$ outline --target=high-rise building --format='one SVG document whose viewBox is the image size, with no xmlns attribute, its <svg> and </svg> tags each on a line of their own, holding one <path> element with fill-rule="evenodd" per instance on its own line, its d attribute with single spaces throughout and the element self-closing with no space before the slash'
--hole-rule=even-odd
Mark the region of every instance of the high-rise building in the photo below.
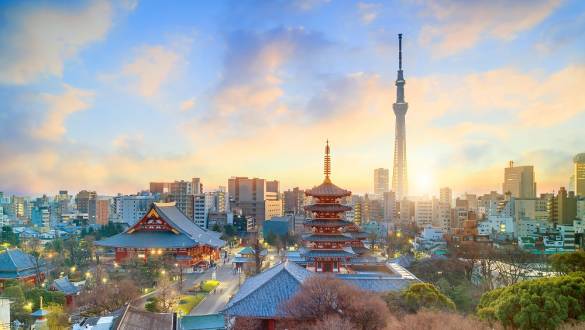
<svg viewBox="0 0 585 330">
<path fill-rule="evenodd" d="M 254 217 L 256 225 L 261 226 L 266 218 L 266 213 L 267 199 L 270 209 L 269 214 L 272 214 L 273 210 L 274 204 L 278 203 L 279 197 L 279 193 L 273 190 L 278 189 L 278 184 L 274 181 L 270 181 L 269 187 L 271 191 L 267 191 L 266 179 L 239 177 L 233 177 L 228 180 L 228 192 L 230 203 L 230 209 L 233 210 L 236 208 L 241 210 L 244 216 L 250 216 Z M 281 209 L 282 211 L 282 201 L 279 201 Z"/>
<path fill-rule="evenodd" d="M 557 196 L 549 197 L 547 207 L 549 215 L 549 220 L 557 224 L 562 225 L 572 225 L 577 216 L 577 199 L 575 196 L 574 192 L 567 192 L 565 188 L 561 187 L 558 192 Z"/>
<path fill-rule="evenodd" d="M 383 199 L 383 195 L 384 193 L 389 191 L 389 170 L 384 168 L 376 168 L 378 169 L 374 169 L 374 193 L 377 199 Z"/>
<path fill-rule="evenodd" d="M 396 205 L 396 196 L 394 192 L 392 191 L 387 191 L 389 192 L 384 192 L 383 197 L 384 219 L 386 220 L 395 221 L 396 219 L 397 214 Z"/>
<path fill-rule="evenodd" d="M 96 201 L 96 210 L 95 223 L 99 225 L 107 225 L 109 221 L 110 217 L 110 212 L 112 201 L 111 197 L 99 196 Z"/>
<path fill-rule="evenodd" d="M 575 194 L 578 196 L 585 196 L 585 153 L 580 153 L 575 156 L 573 160 L 574 162 L 574 180 Z"/>
<path fill-rule="evenodd" d="M 150 208 L 151 204 L 156 201 L 155 195 L 147 193 L 143 193 L 138 195 L 119 195 L 113 198 L 113 204 L 112 208 L 114 212 L 113 218 L 114 222 L 125 223 L 129 225 L 132 225 L 142 218 Z"/>
<path fill-rule="evenodd" d="M 505 168 L 503 187 L 503 193 L 510 193 L 513 198 L 536 198 L 536 186 L 533 166 L 514 166 L 514 163 L 510 160 L 509 167 Z"/>
<path fill-rule="evenodd" d="M 78 213 L 89 213 L 90 205 L 90 201 L 95 201 L 97 197 L 97 193 L 94 191 L 81 190 L 75 197 L 75 202 L 77 209 Z"/>
<path fill-rule="evenodd" d="M 440 203 L 447 204 L 450 208 L 452 205 L 452 192 L 451 188 L 447 187 L 442 187 L 444 188 L 440 188 L 440 192 L 439 201 Z"/>
<path fill-rule="evenodd" d="M 414 202 L 414 216 L 417 227 L 422 228 L 429 226 L 432 226 L 438 216 L 438 208 L 439 204 L 435 197 L 431 199 L 421 199 Z"/>
<path fill-rule="evenodd" d="M 150 182 L 149 187 L 149 189 L 150 193 L 155 194 L 166 194 L 170 192 L 170 187 L 171 183 L 165 182 Z"/>
<path fill-rule="evenodd" d="M 392 189 L 396 194 L 396 199 L 401 200 L 408 195 L 407 157 L 406 148 L 406 133 L 405 116 L 408 109 L 408 103 L 405 102 L 404 93 L 404 88 L 405 82 L 402 67 L 402 34 L 399 34 L 399 69 L 397 73 L 397 78 L 396 82 L 397 92 L 396 101 L 393 105 L 393 109 L 396 118 L 395 137 L 395 143 L 393 169 L 392 185 Z"/>
<path fill-rule="evenodd" d="M 296 214 L 304 214 L 305 212 L 303 208 L 304 204 L 305 196 L 304 190 L 302 190 L 296 187 L 291 190 L 288 190 L 283 193 L 284 207 L 284 212 L 293 212 Z"/>
<path fill-rule="evenodd" d="M 206 193 L 198 194 L 193 196 L 194 200 L 194 213 L 192 218 L 197 225 L 203 228 L 208 228 L 208 213 L 214 210 L 215 198 L 213 192 L 208 192 Z"/>
</svg>

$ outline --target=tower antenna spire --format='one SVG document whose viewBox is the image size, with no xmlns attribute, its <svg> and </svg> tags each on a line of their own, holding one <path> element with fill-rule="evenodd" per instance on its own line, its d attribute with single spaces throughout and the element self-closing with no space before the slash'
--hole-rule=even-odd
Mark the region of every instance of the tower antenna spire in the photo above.
<svg viewBox="0 0 585 330">
<path fill-rule="evenodd" d="M 402 33 L 400 33 L 399 35 L 398 33 L 399 45 L 399 70 L 402 70 Z"/>
<path fill-rule="evenodd" d="M 331 170 L 330 148 L 327 139 L 326 143 L 324 161 L 324 171 L 325 177 L 324 182 L 329 183 L 331 182 L 330 178 Z"/>
</svg>

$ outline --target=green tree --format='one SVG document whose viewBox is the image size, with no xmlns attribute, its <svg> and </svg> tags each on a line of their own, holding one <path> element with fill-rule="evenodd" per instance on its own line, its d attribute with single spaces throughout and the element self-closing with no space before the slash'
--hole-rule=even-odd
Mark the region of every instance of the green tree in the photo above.
<svg viewBox="0 0 585 330">
<path fill-rule="evenodd" d="M 69 316 L 64 311 L 62 306 L 55 304 L 51 304 L 45 308 L 49 313 L 47 319 L 47 324 L 50 330 L 63 330 L 70 329 Z"/>
<path fill-rule="evenodd" d="M 576 320 L 585 320 L 585 273 L 580 272 L 562 276 L 523 281 L 513 285 L 489 291 L 482 296 L 477 311 L 480 318 L 490 321 L 499 320 L 504 327 L 523 329 L 556 329 L 564 322 Z"/>
<path fill-rule="evenodd" d="M 565 274 L 578 271 L 585 272 L 585 251 L 581 250 L 576 252 L 568 253 L 564 253 L 552 255 L 550 258 L 550 263 L 553 270 L 560 273 Z"/>
<path fill-rule="evenodd" d="M 0 231 L 1 238 L 1 242 L 5 242 L 8 243 L 13 246 L 18 246 L 20 242 L 19 236 L 13 232 L 13 231 L 12 227 L 8 226 L 4 226 L 3 225 L 1 233 Z"/>
<path fill-rule="evenodd" d="M 426 309 L 446 311 L 455 311 L 455 305 L 453 301 L 439 290 L 437 287 L 429 283 L 414 283 L 403 291 L 397 293 L 395 292 L 388 293 L 385 297 L 386 302 L 390 310 L 399 313 L 415 313 L 424 308 Z"/>
<path fill-rule="evenodd" d="M 25 310 L 26 300 L 25 296 L 24 291 L 21 285 L 13 285 L 5 288 L 2 294 L 4 297 L 8 298 L 11 302 L 10 306 L 11 320 L 18 320 L 22 322 L 26 322 L 30 320 L 30 310 Z"/>
</svg>

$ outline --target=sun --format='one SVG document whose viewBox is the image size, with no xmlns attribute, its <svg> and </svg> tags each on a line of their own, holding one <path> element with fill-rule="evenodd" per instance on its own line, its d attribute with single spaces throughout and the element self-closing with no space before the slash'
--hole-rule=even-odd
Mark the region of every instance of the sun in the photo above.
<svg viewBox="0 0 585 330">
<path fill-rule="evenodd" d="M 419 174 L 416 174 L 414 177 L 415 192 L 419 194 L 432 194 L 435 185 L 435 181 L 434 177 L 432 173 L 428 171 L 424 171 Z"/>
</svg>

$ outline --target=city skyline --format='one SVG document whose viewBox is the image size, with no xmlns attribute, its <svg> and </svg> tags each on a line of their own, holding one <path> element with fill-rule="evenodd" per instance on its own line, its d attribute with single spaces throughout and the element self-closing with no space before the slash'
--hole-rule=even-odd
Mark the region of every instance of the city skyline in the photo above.
<svg viewBox="0 0 585 330">
<path fill-rule="evenodd" d="M 396 34 L 404 32 L 408 103 L 413 110 L 407 121 L 410 195 L 438 194 L 439 187 L 450 186 L 455 193 L 501 191 L 503 169 L 509 161 L 534 167 L 539 193 L 568 186 L 575 155 L 584 151 L 585 98 L 580 89 L 585 83 L 583 2 L 575 1 L 498 2 L 467 5 L 451 2 L 439 9 L 430 2 L 341 3 L 332 1 L 303 1 L 274 4 L 241 3 L 233 7 L 224 2 L 209 4 L 185 3 L 167 8 L 155 3 L 89 1 L 74 5 L 55 3 L 38 6 L 7 1 L 0 6 L 6 19 L 0 28 L 0 94 L 5 102 L 0 111 L 0 191 L 29 195 L 88 189 L 104 194 L 131 193 L 148 188 L 148 182 L 200 177 L 207 189 L 225 185 L 232 175 L 280 180 L 283 190 L 297 186 L 307 188 L 319 181 L 321 145 L 328 138 L 334 151 L 334 181 L 358 194 L 373 192 L 371 173 L 374 168 L 392 168 L 396 63 Z M 149 19 L 158 12 L 165 12 L 158 21 Z"/>
</svg>

